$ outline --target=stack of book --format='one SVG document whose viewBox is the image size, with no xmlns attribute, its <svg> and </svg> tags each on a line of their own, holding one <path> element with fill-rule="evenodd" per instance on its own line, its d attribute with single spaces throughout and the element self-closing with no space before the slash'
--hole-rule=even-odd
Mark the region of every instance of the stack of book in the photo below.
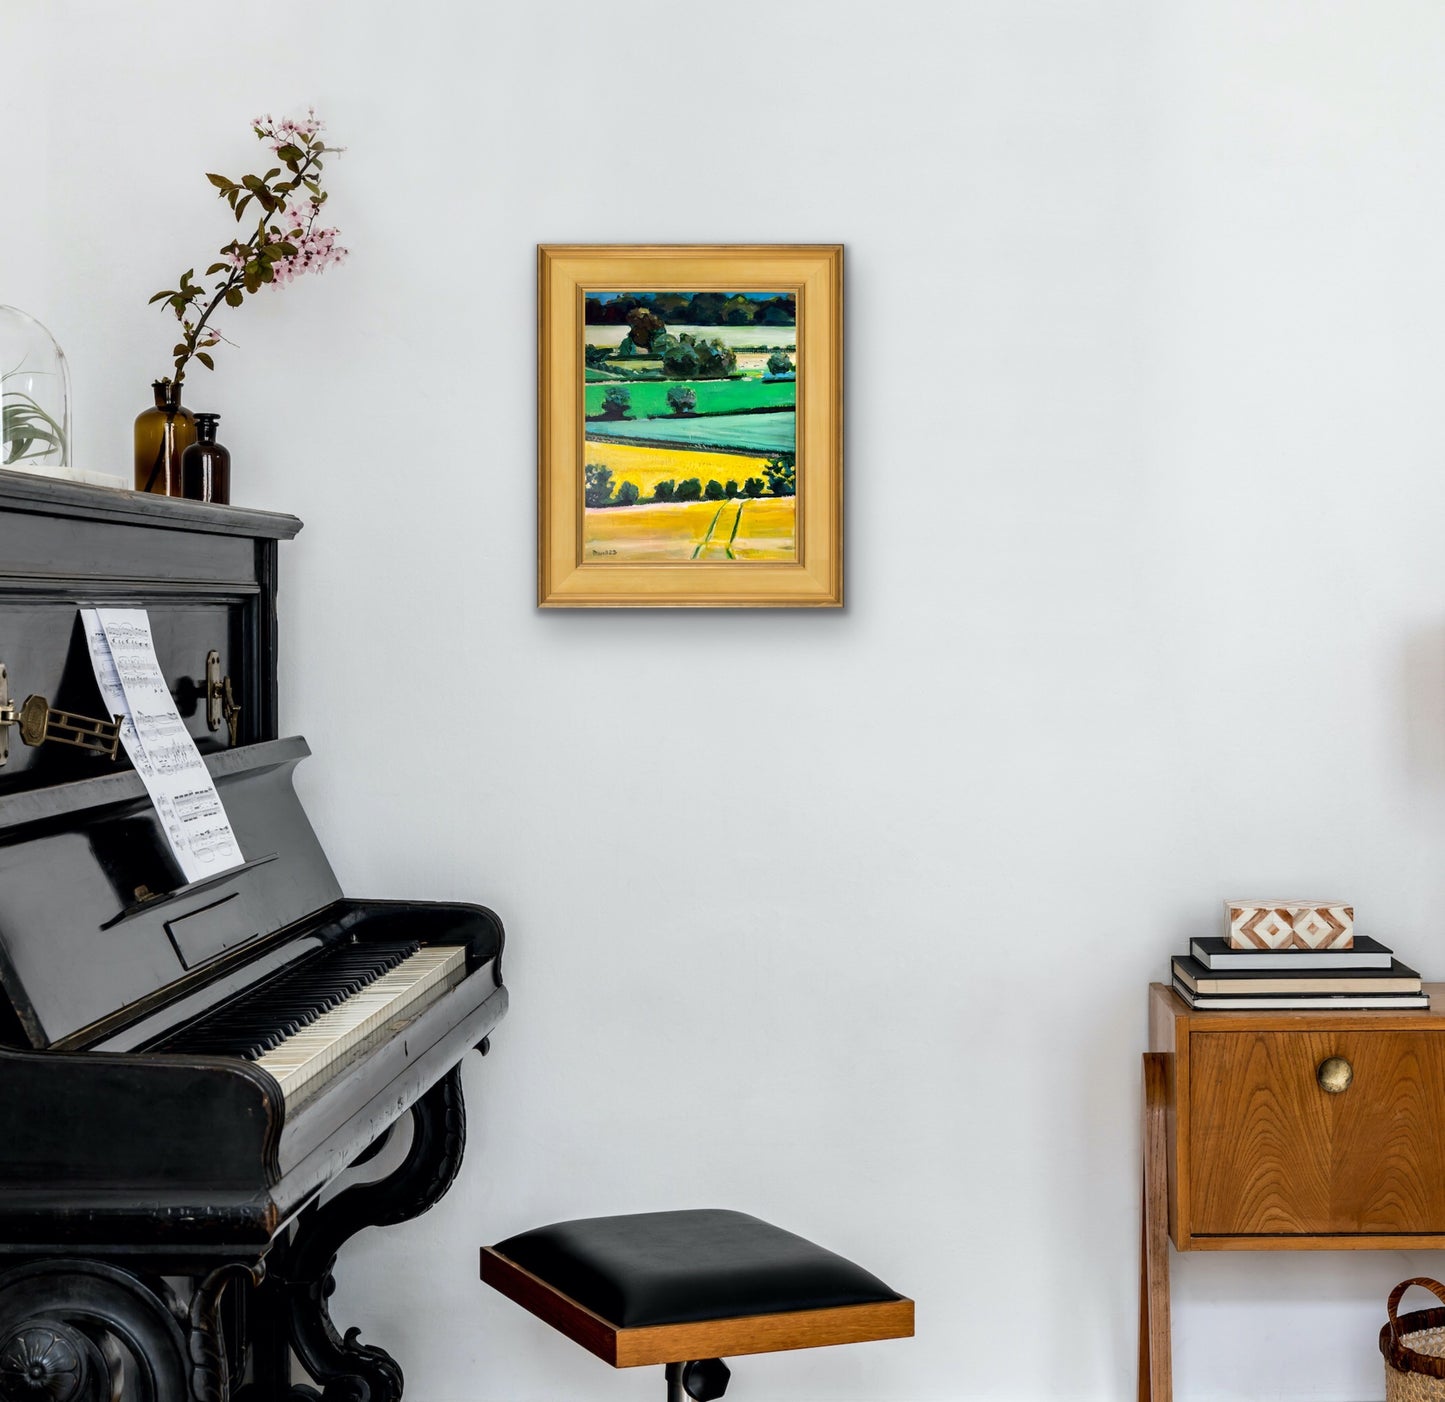
<svg viewBox="0 0 1445 1402">
<path fill-rule="evenodd" d="M 1194 939 L 1190 954 L 1172 959 L 1173 988 L 1192 1008 L 1204 1010 L 1357 1009 L 1416 1009 L 1430 1006 L 1418 973 L 1393 957 L 1391 950 L 1372 938 L 1355 936 L 1351 947 L 1340 949 L 1280 949 L 1236 948 L 1224 937 Z"/>
</svg>

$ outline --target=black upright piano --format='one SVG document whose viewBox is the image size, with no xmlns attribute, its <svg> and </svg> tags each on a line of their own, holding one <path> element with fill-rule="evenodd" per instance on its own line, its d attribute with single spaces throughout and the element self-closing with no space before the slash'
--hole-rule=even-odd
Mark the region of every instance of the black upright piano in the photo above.
<svg viewBox="0 0 1445 1402">
<path fill-rule="evenodd" d="M 279 544 L 301 529 L 294 517 L 65 484 L 0 470 L 0 1402 L 396 1402 L 403 1390 L 402 1369 L 380 1346 L 334 1327 L 327 1308 L 337 1251 L 359 1229 L 411 1219 L 437 1202 L 458 1172 L 466 1135 L 458 1068 L 469 1049 L 481 1049 L 506 1009 L 500 920 L 481 905 L 352 899 L 343 894 L 292 784 L 307 741 L 277 734 L 277 575 Z M 109 727 L 78 614 L 83 605 L 145 607 L 164 675 L 223 799 L 244 864 L 186 883 L 141 783 Z M 342 1171 L 370 1160 L 402 1121 L 406 1144 L 330 1193 Z M 320 1389 L 291 1379 L 292 1354 Z"/>
</svg>

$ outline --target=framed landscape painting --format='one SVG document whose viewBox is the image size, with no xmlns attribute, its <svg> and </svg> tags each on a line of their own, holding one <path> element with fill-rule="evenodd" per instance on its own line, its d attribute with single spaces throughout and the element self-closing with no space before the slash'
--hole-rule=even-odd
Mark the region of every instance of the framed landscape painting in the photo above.
<svg viewBox="0 0 1445 1402">
<path fill-rule="evenodd" d="M 539 249 L 539 605 L 546 607 L 834 607 L 842 604 L 842 247 L 834 245 L 668 246 L 543 245 Z"/>
</svg>

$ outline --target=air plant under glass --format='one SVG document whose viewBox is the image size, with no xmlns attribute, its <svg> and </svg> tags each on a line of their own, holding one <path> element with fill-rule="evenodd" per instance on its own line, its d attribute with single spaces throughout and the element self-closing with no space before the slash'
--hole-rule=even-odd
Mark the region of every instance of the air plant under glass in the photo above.
<svg viewBox="0 0 1445 1402">
<path fill-rule="evenodd" d="M 0 305 L 0 466 L 43 473 L 68 466 L 71 440 L 70 383 L 67 362 L 57 342 L 39 321 L 14 307 Z"/>
</svg>

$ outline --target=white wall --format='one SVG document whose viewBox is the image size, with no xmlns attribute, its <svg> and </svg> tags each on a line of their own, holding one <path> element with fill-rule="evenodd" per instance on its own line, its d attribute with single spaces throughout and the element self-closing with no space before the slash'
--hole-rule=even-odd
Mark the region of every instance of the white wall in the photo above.
<svg viewBox="0 0 1445 1402">
<path fill-rule="evenodd" d="M 738 1363 L 739 1399 L 1117 1399 L 1131 1393 L 1135 1350 L 1137 1091 L 1146 981 L 1239 890 L 1343 892 L 1373 930 L 1438 977 L 1445 874 L 1444 260 L 1445 10 L 1429 3 L 1254 0 L 736 5 L 211 4 L 50 2 L 0 12 L 6 213 L 0 224 L 0 295 L 48 321 L 73 359 L 81 456 L 119 471 L 171 334 L 146 297 L 231 235 L 201 173 L 247 169 L 252 113 L 316 104 L 349 152 L 331 174 L 349 265 L 246 305 L 192 407 L 220 409 L 241 503 L 295 510 L 308 526 L 284 557 L 284 723 L 313 741 L 304 790 L 343 881 L 356 894 L 485 899 L 508 919 L 514 1011 L 468 1079 L 473 1141 L 462 1182 L 430 1217 L 347 1248 L 334 1313 L 401 1357 L 417 1402 L 652 1397 L 660 1379 L 612 1373 L 475 1282 L 476 1245 L 563 1216 L 712 1203 L 751 1209 L 853 1255 L 919 1299 L 917 1340 Z M 540 241 L 839 240 L 848 244 L 848 608 L 839 614 L 540 614 L 533 608 L 533 246 Z M 1359 1399 L 1382 1393 L 1374 1341 L 1387 1288 L 1428 1256 L 1176 1257 L 1179 1396 Z M 416 695 L 440 701 L 439 732 L 403 745 L 371 715 Z"/>
</svg>

